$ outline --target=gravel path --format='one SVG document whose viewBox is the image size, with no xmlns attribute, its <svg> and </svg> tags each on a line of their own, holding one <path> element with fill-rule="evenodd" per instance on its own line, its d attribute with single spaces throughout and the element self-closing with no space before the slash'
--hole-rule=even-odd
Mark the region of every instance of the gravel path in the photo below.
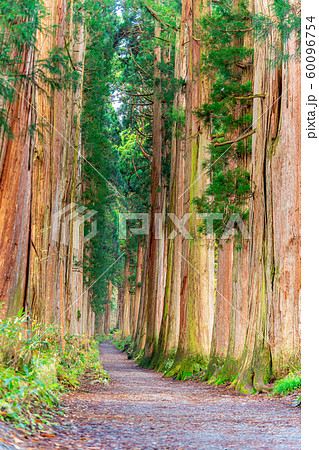
<svg viewBox="0 0 319 450">
<path fill-rule="evenodd" d="M 241 396 L 227 390 L 206 385 L 199 382 L 181 382 L 163 378 L 159 373 L 139 368 L 134 361 L 128 360 L 126 355 L 121 353 L 110 343 L 103 343 L 101 347 L 101 358 L 105 369 L 109 372 L 111 379 L 109 386 L 87 386 L 81 391 L 66 395 L 64 399 L 65 407 L 65 414 L 54 434 L 30 439 L 26 448 L 49 449 L 210 449 L 218 450 L 235 449 L 300 449 L 300 409 L 292 406 L 287 399 L 270 398 L 265 395 Z"/>
</svg>

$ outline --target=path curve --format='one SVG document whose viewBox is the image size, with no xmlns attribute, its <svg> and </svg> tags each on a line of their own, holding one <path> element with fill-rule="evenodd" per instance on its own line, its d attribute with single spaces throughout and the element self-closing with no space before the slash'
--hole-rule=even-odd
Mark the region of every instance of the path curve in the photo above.
<svg viewBox="0 0 319 450">
<path fill-rule="evenodd" d="M 153 371 L 139 368 L 135 362 L 127 359 L 126 355 L 120 352 L 111 343 L 104 343 L 100 347 L 103 366 L 109 372 L 111 380 L 109 385 L 104 388 L 94 388 L 88 392 L 71 393 L 65 397 L 65 409 L 64 426 L 58 439 L 49 439 L 39 439 L 36 444 L 36 448 L 93 449 L 211 449 L 217 450 L 240 449 L 300 449 L 300 410 L 288 403 L 288 399 L 269 398 L 267 395 L 243 396 L 198 382 L 181 382 L 163 378 L 161 374 Z"/>
</svg>

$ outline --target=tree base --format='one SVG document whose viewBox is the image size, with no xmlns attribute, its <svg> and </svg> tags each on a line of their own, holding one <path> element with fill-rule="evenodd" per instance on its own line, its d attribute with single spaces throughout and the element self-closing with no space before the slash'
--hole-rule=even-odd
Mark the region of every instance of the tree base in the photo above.
<svg viewBox="0 0 319 450">
<path fill-rule="evenodd" d="M 201 361 L 189 359 L 185 359 L 180 362 L 173 363 L 173 367 L 164 374 L 165 377 L 172 377 L 178 380 L 184 380 L 192 378 L 197 375 L 202 373 L 204 374 L 207 369 L 207 363 L 203 360 Z"/>
</svg>

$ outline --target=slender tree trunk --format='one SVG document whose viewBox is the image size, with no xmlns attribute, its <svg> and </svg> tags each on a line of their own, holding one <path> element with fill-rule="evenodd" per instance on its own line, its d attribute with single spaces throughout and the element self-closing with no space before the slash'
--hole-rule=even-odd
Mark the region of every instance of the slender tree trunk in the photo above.
<svg viewBox="0 0 319 450">
<path fill-rule="evenodd" d="M 108 335 L 110 334 L 111 324 L 111 304 L 109 301 L 106 305 L 105 322 L 105 326 L 104 331 L 106 335 Z"/>
<path fill-rule="evenodd" d="M 137 253 L 136 272 L 135 289 L 135 293 L 133 301 L 132 316 L 132 326 L 131 324 L 133 340 L 135 339 L 137 331 L 139 311 L 140 307 L 141 294 L 142 286 L 142 279 L 143 269 L 144 255 L 145 249 L 143 241 L 139 239 Z"/>
<path fill-rule="evenodd" d="M 123 311 L 122 334 L 122 338 L 125 339 L 131 335 L 130 322 L 131 304 L 130 283 L 129 279 L 130 275 L 130 253 L 128 247 L 128 242 L 127 240 L 125 259 L 124 275 L 123 292 Z"/>
<path fill-rule="evenodd" d="M 143 265 L 144 269 L 142 275 L 142 281 L 140 301 L 138 316 L 137 327 L 136 333 L 134 341 L 134 353 L 136 356 L 140 355 L 142 351 L 144 351 L 146 339 L 146 332 L 147 304 L 148 282 L 148 269 L 147 271 L 148 264 L 149 252 L 150 236 L 146 235 L 146 240 Z"/>
<path fill-rule="evenodd" d="M 121 286 L 118 290 L 117 312 L 117 324 L 116 326 L 118 330 L 122 330 L 123 324 L 123 287 Z"/>
<path fill-rule="evenodd" d="M 156 350 L 158 341 L 159 326 L 158 322 L 160 313 L 159 304 L 158 279 L 160 268 L 159 264 L 160 240 L 156 230 L 159 216 L 163 211 L 163 189 L 161 177 L 162 163 L 162 108 L 160 96 L 161 90 L 161 71 L 159 65 L 161 61 L 161 48 L 159 44 L 155 49 L 154 68 L 154 93 L 153 116 L 153 153 L 151 173 L 151 203 L 150 226 L 150 237 L 148 267 L 148 290 L 147 294 L 146 325 L 145 360 L 150 362 Z M 161 34 L 161 24 L 156 19 L 155 24 L 155 39 L 159 38 Z"/>
<path fill-rule="evenodd" d="M 111 281 L 109 281 L 108 301 L 106 305 L 105 320 L 105 326 L 104 331 L 107 336 L 110 332 L 111 324 L 111 314 L 112 300 L 113 286 Z"/>
<path fill-rule="evenodd" d="M 177 230 L 177 236 L 168 240 L 167 272 L 164 302 L 164 307 L 157 354 L 157 365 L 160 370 L 163 367 L 171 352 L 175 348 L 177 348 L 179 336 L 180 312 L 181 263 L 182 243 L 182 234 Z M 171 174 L 169 196 L 169 212 L 176 215 L 178 219 L 182 219 L 183 213 L 184 171 L 185 129 L 183 124 L 175 123 L 173 131 L 171 157 Z M 175 78 L 186 78 L 186 61 L 185 46 L 181 52 L 180 43 L 180 36 L 176 36 L 175 61 Z M 177 110 L 181 108 L 185 109 L 185 89 L 181 87 L 175 97 L 174 106 Z M 172 221 L 170 221 L 167 232 L 169 237 L 174 232 L 175 228 Z"/>
</svg>

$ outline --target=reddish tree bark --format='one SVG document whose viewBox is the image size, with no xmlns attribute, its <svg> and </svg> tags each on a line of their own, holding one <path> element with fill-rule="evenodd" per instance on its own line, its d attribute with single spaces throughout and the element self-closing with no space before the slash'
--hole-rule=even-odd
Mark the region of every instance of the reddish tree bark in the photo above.
<svg viewBox="0 0 319 450">
<path fill-rule="evenodd" d="M 160 296 L 158 280 L 159 274 L 161 270 L 160 247 L 161 241 L 157 235 L 157 219 L 162 212 L 165 198 L 165 193 L 163 189 L 161 176 L 162 164 L 162 108 L 160 96 L 161 90 L 161 71 L 159 65 L 161 61 L 161 48 L 159 44 L 154 51 L 154 77 L 153 124 L 153 152 L 151 172 L 151 200 L 149 253 L 147 270 L 148 272 L 148 288 L 146 302 L 146 331 L 145 354 L 145 359 L 149 361 L 151 360 L 157 347 L 159 331 L 160 320 Z M 161 34 L 161 24 L 156 19 L 155 24 L 155 39 L 159 38 Z"/>
<path fill-rule="evenodd" d="M 264 101 L 254 100 L 254 121 L 256 125 L 256 133 L 253 139 L 252 168 L 252 179 L 256 186 L 251 206 L 250 224 L 251 236 L 249 255 L 249 282 L 248 289 L 249 309 L 247 333 L 241 368 L 237 383 L 237 387 L 248 393 L 254 388 L 259 391 L 267 388 L 266 384 L 270 373 L 276 376 L 285 373 L 292 367 L 298 367 L 300 362 L 300 195 L 300 152 L 301 148 L 300 129 L 300 63 L 293 59 L 271 70 L 268 66 L 268 60 L 273 57 L 271 50 L 276 38 L 276 32 L 272 31 L 263 46 L 255 45 L 254 88 L 256 93 L 262 90 L 267 94 Z M 294 35 L 283 50 L 291 55 L 296 54 L 297 42 Z M 256 13 L 268 14 L 270 6 L 255 0 Z"/>
<path fill-rule="evenodd" d="M 173 375 L 177 373 L 180 378 L 186 377 L 204 367 L 208 361 L 211 345 L 213 310 L 214 267 L 214 251 L 200 235 L 198 231 L 198 223 L 193 199 L 202 195 L 207 187 L 208 177 L 202 166 L 208 157 L 207 149 L 210 140 L 209 131 L 194 112 L 199 107 L 208 100 L 209 91 L 209 80 L 200 73 L 201 55 L 201 43 L 198 37 L 198 22 L 206 10 L 206 2 L 200 2 L 185 0 L 183 4 L 181 38 L 181 47 L 186 46 L 187 61 L 186 78 L 186 138 L 184 192 L 182 197 L 184 201 L 183 212 L 192 214 L 187 225 L 188 230 L 193 239 L 183 239 L 182 252 L 180 332 L 178 349 L 173 368 L 169 374 Z"/>
<path fill-rule="evenodd" d="M 3 315 L 15 315 L 22 307 L 31 312 L 33 318 L 45 324 L 59 322 L 64 319 L 65 331 L 74 334 L 78 332 L 92 334 L 93 318 L 88 295 L 84 292 L 82 272 L 77 268 L 83 254 L 83 227 L 77 243 L 73 241 L 74 220 L 72 216 L 66 227 L 63 215 L 55 222 L 54 215 L 73 202 L 81 195 L 80 142 L 80 122 L 82 98 L 83 66 L 82 73 L 76 89 L 69 92 L 62 90 L 51 91 L 48 85 L 41 83 L 40 89 L 31 86 L 27 81 L 17 88 L 19 92 L 15 102 L 9 109 L 9 122 L 16 139 L 1 138 L 1 156 L 0 201 L 1 207 L 0 230 L 0 258 L 6 258 L 0 261 L 0 295 L 5 304 Z M 85 45 L 84 24 L 73 22 L 73 2 L 69 9 L 63 0 L 46 1 L 43 2 L 49 13 L 43 17 L 42 31 L 38 31 L 35 56 L 29 52 L 25 55 L 26 65 L 20 69 L 25 75 L 29 75 L 38 60 L 44 60 L 55 46 L 64 47 L 66 38 L 69 44 L 69 51 L 74 63 L 84 60 Z M 30 126 L 36 124 L 38 128 L 33 138 L 29 133 Z M 67 243 L 62 241 L 61 236 L 65 227 Z M 54 33 L 47 32 L 53 25 L 57 26 Z M 65 19 L 70 13 L 70 21 Z"/>
</svg>

